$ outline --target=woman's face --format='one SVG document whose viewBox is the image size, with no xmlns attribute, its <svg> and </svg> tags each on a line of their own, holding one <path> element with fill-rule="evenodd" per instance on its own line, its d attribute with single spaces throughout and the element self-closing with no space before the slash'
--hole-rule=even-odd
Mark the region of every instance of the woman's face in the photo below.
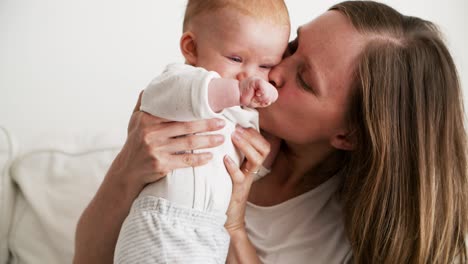
<svg viewBox="0 0 468 264">
<path fill-rule="evenodd" d="M 269 80 L 274 83 L 278 90 L 279 96 L 278 100 L 268 108 L 259 109 L 261 128 L 273 134 L 295 144 L 312 144 L 323 143 L 339 148 L 332 143 L 333 139 L 345 136 L 348 131 L 346 124 L 346 114 L 351 93 L 351 83 L 355 62 L 364 44 L 364 38 L 352 25 L 345 16 L 336 11 L 329 11 L 298 29 L 298 37 L 294 42 L 290 43 L 289 52 L 280 64 L 269 73 Z"/>
</svg>

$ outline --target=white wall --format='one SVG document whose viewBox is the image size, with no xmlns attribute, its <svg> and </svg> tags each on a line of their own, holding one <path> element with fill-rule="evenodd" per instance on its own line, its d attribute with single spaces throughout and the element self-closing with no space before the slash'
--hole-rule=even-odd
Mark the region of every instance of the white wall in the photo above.
<svg viewBox="0 0 468 264">
<path fill-rule="evenodd" d="M 0 125 L 8 127 L 20 142 L 37 136 L 45 131 L 89 133 L 113 128 L 124 134 L 129 116 L 140 90 L 144 88 L 151 79 L 160 72 L 165 64 L 176 61 L 182 61 L 178 47 L 185 0 L 172 0 L 168 1 L 146 0 L 129 1 L 117 0 L 0 0 Z M 411 0 L 389 0 L 383 1 L 403 13 L 422 17 L 440 25 L 457 64 L 466 95 L 468 80 L 468 54 L 464 47 L 468 47 L 466 30 L 468 5 L 466 0 Z M 320 14 L 337 1 L 310 1 L 288 0 L 293 29 Z"/>
</svg>

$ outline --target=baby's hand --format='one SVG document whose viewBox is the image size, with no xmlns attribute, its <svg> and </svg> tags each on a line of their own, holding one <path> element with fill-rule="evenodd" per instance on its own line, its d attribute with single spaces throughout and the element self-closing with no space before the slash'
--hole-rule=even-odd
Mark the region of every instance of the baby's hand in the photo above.
<svg viewBox="0 0 468 264">
<path fill-rule="evenodd" d="M 248 78 L 243 79 L 239 84 L 240 88 L 240 102 L 242 106 L 247 106 L 253 108 L 261 107 L 265 107 L 276 101 L 278 97 L 278 93 L 275 87 L 268 82 L 258 77 L 253 76 Z"/>
</svg>

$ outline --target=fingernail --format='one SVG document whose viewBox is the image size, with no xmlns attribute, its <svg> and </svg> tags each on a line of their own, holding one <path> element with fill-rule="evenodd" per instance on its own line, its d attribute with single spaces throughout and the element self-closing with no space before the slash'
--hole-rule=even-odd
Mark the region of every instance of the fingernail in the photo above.
<svg viewBox="0 0 468 264">
<path fill-rule="evenodd" d="M 240 136 L 238 131 L 234 131 L 234 133 L 232 133 L 232 139 L 237 141 L 240 140 Z"/>
<path fill-rule="evenodd" d="M 231 164 L 233 164 L 234 163 L 232 159 L 227 155 L 224 157 L 227 162 Z"/>
<path fill-rule="evenodd" d="M 224 136 L 222 135 L 216 135 L 214 139 L 216 143 L 222 143 L 224 140 Z"/>
<path fill-rule="evenodd" d="M 219 127 L 224 127 L 225 123 L 226 122 L 222 119 L 218 119 L 216 122 L 216 126 Z"/>
<path fill-rule="evenodd" d="M 243 134 L 245 132 L 244 128 L 243 128 L 240 126 L 236 126 L 236 132 L 240 133 L 238 134 Z"/>
</svg>

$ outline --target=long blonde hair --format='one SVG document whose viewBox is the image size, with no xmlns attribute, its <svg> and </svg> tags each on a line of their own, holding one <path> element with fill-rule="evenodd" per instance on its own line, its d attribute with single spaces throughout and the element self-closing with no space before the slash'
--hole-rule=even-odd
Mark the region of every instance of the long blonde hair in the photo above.
<svg viewBox="0 0 468 264">
<path fill-rule="evenodd" d="M 349 120 L 355 127 L 358 147 L 349 157 L 343 191 L 346 228 L 353 249 L 354 263 L 451 263 L 457 259 L 460 263 L 468 263 L 465 237 L 468 230 L 468 201 L 466 136 L 461 88 L 453 60 L 442 39 L 437 27 L 430 22 L 415 17 L 405 16 L 384 4 L 368 1 L 348 1 L 336 5 L 329 9 L 340 12 L 348 18 L 357 30 L 367 38 L 368 42 L 359 59 L 355 72 L 353 105 Z"/>
</svg>

